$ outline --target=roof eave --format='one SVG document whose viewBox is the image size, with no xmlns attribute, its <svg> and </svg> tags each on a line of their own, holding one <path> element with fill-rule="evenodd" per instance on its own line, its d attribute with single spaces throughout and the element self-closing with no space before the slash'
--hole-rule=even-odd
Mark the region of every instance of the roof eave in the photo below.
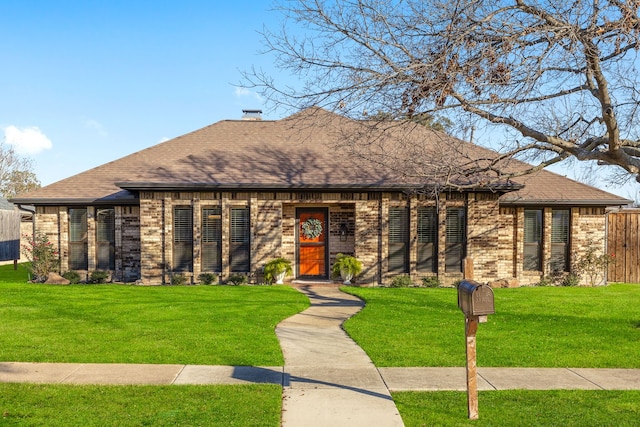
<svg viewBox="0 0 640 427">
<path fill-rule="evenodd" d="M 389 191 L 411 191 L 431 189 L 435 187 L 416 184 L 388 183 L 350 184 L 339 183 L 335 184 L 309 184 L 305 183 L 299 184 L 276 184 L 254 183 L 222 183 L 200 182 L 176 182 L 170 183 L 148 182 L 127 182 L 115 182 L 119 188 L 131 191 L 164 191 L 185 190 L 189 189 L 198 190 L 206 189 L 219 191 L 226 190 L 260 190 L 264 191 L 311 190 L 318 190 L 339 191 L 344 190 Z M 442 191 L 510 192 L 525 188 L 519 184 L 504 184 L 460 190 L 456 187 L 447 187 L 440 190 Z"/>
<path fill-rule="evenodd" d="M 561 205 L 564 206 L 624 206 L 633 204 L 633 200 L 623 199 L 591 199 L 577 200 L 555 199 L 529 199 L 525 200 L 521 199 L 506 199 L 500 201 L 500 205 L 519 206 Z"/>
</svg>

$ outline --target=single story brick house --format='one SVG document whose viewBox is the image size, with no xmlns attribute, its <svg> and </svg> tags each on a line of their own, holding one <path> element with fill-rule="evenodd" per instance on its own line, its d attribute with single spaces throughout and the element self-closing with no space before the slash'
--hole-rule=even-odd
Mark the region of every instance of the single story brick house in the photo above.
<svg viewBox="0 0 640 427">
<path fill-rule="evenodd" d="M 631 201 L 544 170 L 526 176 L 475 188 L 437 187 L 374 162 L 364 166 L 335 147 L 348 128 L 353 138 L 361 123 L 319 108 L 311 108 L 280 120 L 241 119 L 224 120 L 12 199 L 14 203 L 35 206 L 35 231 L 47 234 L 60 250 L 61 271 L 110 270 L 114 280 L 150 284 L 170 283 L 171 274 L 183 273 L 195 284 L 201 272 L 218 273 L 223 280 L 234 274 L 245 274 L 259 283 L 262 266 L 273 257 L 285 257 L 293 262 L 295 280 L 330 280 L 330 268 L 338 253 L 353 254 L 364 263 L 364 271 L 357 282 L 363 285 L 388 284 L 393 276 L 408 273 L 417 284 L 423 277 L 436 276 L 448 285 L 468 275 L 483 283 L 500 279 L 524 285 L 535 283 L 551 270 L 570 271 L 572 260 L 590 244 L 605 251 L 606 208 L 624 206 Z M 382 130 L 389 144 L 408 138 L 407 148 L 461 146 L 471 157 L 484 157 L 488 150 L 412 123 L 410 130 Z"/>
</svg>

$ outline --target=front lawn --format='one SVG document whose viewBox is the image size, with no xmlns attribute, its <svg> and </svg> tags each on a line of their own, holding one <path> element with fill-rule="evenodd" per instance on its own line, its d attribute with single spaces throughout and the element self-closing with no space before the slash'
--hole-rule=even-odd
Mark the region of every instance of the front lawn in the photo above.
<svg viewBox="0 0 640 427">
<path fill-rule="evenodd" d="M 12 384 L 0 384 L 0 424 L 4 426 L 72 426 L 82 427 L 131 426 L 201 426 L 276 427 L 280 425 L 281 400 L 281 387 L 277 385 L 161 386 L 91 386 Z"/>
<path fill-rule="evenodd" d="M 393 393 L 393 397 L 407 427 L 438 426 L 533 426 L 573 426 L 577 427 L 592 426 L 637 426 L 640 419 L 640 391 L 549 390 L 545 391 L 508 390 L 479 392 L 479 420 L 468 420 L 466 392 L 413 392 Z"/>
<path fill-rule="evenodd" d="M 496 367 L 572 367 L 595 368 L 640 368 L 640 285 L 615 284 L 605 287 L 590 288 L 580 287 L 529 287 L 494 290 L 496 314 L 488 316 L 488 322 L 479 326 L 477 336 L 477 360 L 479 366 Z M 376 365 L 381 367 L 426 366 L 465 366 L 464 316 L 457 306 L 457 290 L 450 288 L 348 288 L 342 289 L 364 299 L 367 307 L 345 323 L 345 330 L 368 354 Z"/>
<path fill-rule="evenodd" d="M 309 304 L 306 296 L 287 286 L 180 286 L 82 285 L 60 286 L 13 282 L 13 266 L 2 266 L 0 273 L 0 361 L 40 362 L 131 363 L 282 366 L 284 362 L 281 349 L 275 333 L 275 326 L 282 320 L 305 309 Z"/>
</svg>

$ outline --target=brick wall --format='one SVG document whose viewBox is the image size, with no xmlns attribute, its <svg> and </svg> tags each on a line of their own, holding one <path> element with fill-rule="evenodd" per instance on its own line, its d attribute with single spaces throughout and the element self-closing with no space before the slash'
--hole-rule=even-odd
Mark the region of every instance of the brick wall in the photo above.
<svg viewBox="0 0 640 427">
<path fill-rule="evenodd" d="M 417 253 L 417 206 L 438 206 L 438 276 L 443 284 L 451 285 L 463 277 L 462 272 L 445 273 L 446 208 L 452 206 L 465 207 L 467 212 L 467 257 L 473 260 L 473 279 L 483 282 L 506 280 L 511 284 L 531 285 L 540 281 L 543 273 L 523 271 L 523 239 L 524 207 L 499 207 L 497 195 L 482 193 L 441 195 L 437 201 L 427 196 L 406 196 L 399 193 L 224 193 L 202 192 L 141 192 L 139 206 L 116 206 L 116 258 L 115 279 L 125 281 L 140 279 L 145 284 L 169 283 L 172 257 L 173 207 L 181 205 L 192 206 L 194 214 L 194 243 L 193 272 L 186 275 L 195 283 L 201 270 L 201 208 L 207 206 L 222 206 L 222 279 L 229 276 L 229 208 L 237 206 L 249 206 L 251 218 L 251 271 L 246 273 L 259 282 L 262 266 L 272 258 L 283 257 L 292 261 L 295 272 L 296 252 L 296 209 L 306 207 L 328 207 L 329 245 L 329 267 L 338 253 L 354 254 L 363 264 L 363 274 L 356 280 L 359 285 L 388 284 L 394 275 L 388 273 L 388 211 L 391 206 L 410 206 L 409 271 L 414 283 L 434 273 L 416 271 Z M 606 219 L 602 208 L 572 208 L 571 213 L 571 253 L 574 260 L 583 255 L 586 245 L 596 246 L 599 254 L 604 251 Z M 68 206 L 39 207 L 35 212 L 35 231 L 46 233 L 53 244 L 60 250 L 61 270 L 68 271 Z M 95 232 L 94 207 L 88 207 L 89 255 L 89 270 L 95 269 Z M 544 208 L 543 266 L 550 256 L 551 208 Z M 347 235 L 340 237 L 343 224 Z"/>
</svg>

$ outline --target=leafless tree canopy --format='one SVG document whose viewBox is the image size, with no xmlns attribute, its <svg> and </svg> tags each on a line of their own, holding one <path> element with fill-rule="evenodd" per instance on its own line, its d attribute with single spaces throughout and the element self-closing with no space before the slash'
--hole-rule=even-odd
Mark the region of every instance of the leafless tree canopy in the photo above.
<svg viewBox="0 0 640 427">
<path fill-rule="evenodd" d="M 299 85 L 283 86 L 258 69 L 246 74 L 247 85 L 257 87 L 276 105 L 300 108 L 316 105 L 356 118 L 379 116 L 386 117 L 443 116 L 454 122 L 470 117 L 509 128 L 518 136 L 501 154 L 508 156 L 536 153 L 537 166 L 542 167 L 570 157 L 618 166 L 640 180 L 640 145 L 637 122 L 640 97 L 637 60 L 640 33 L 639 0 L 579 0 L 573 1 L 521 0 L 502 1 L 462 0 L 296 0 L 282 2 L 283 24 L 281 29 L 266 29 L 263 35 L 269 53 L 275 56 L 276 65 L 298 77 Z"/>
<path fill-rule="evenodd" d="M 6 198 L 10 198 L 18 194 L 25 193 L 29 191 L 40 187 L 40 183 L 33 171 L 32 162 L 30 159 L 18 155 L 12 147 L 6 144 L 0 142 L 0 196 Z"/>
</svg>

